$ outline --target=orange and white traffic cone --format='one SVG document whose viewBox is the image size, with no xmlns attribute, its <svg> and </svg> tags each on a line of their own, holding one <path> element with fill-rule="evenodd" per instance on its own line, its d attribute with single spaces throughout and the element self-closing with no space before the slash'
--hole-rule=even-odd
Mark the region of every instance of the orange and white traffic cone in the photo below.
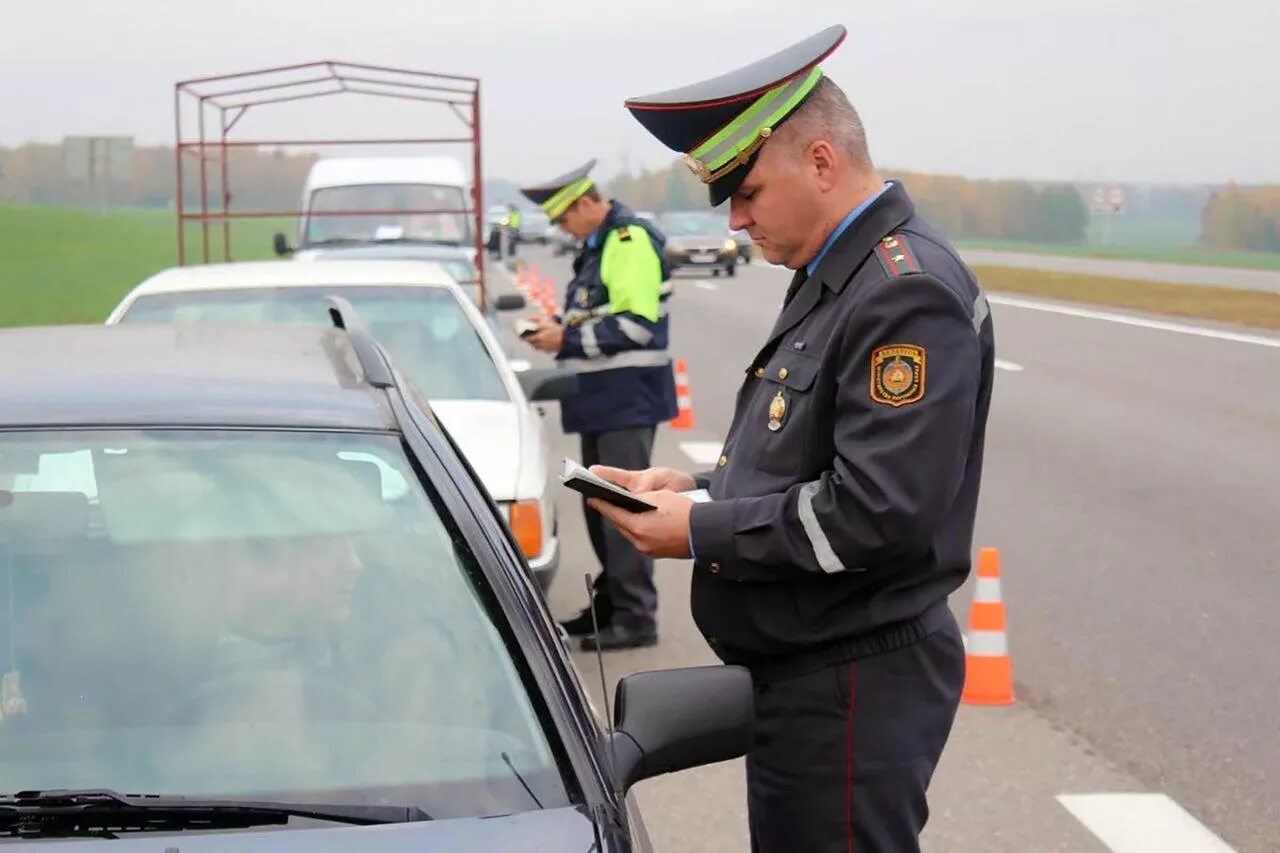
<svg viewBox="0 0 1280 853">
<path fill-rule="evenodd" d="M 672 429 L 687 430 L 695 428 L 694 414 L 688 380 L 687 365 L 684 359 L 677 359 L 674 364 L 675 386 L 678 408 L 678 414 L 669 424 Z"/>
<path fill-rule="evenodd" d="M 514 284 L 524 295 L 528 296 L 529 292 L 528 267 L 524 261 L 516 261 Z"/>
<path fill-rule="evenodd" d="M 554 284 L 550 278 L 542 278 L 540 288 L 538 301 L 547 317 L 556 315 L 555 293 Z"/>
<path fill-rule="evenodd" d="M 1005 705 L 1014 703 L 1013 681 L 1006 629 L 1005 610 L 1001 592 L 999 551 L 995 548 L 982 548 L 979 553 L 976 587 L 971 609 L 966 655 L 966 675 L 961 699 L 962 703 L 972 705 Z"/>
</svg>

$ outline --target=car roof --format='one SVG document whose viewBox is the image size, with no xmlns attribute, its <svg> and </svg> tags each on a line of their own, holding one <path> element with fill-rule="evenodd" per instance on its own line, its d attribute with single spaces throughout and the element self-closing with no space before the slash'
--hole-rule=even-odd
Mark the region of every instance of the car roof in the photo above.
<svg viewBox="0 0 1280 853">
<path fill-rule="evenodd" d="M 370 243 L 309 246 L 295 253 L 295 261 L 320 259 L 333 260 L 356 260 L 407 259 L 427 261 L 460 261 L 473 262 L 470 247 L 439 244 L 397 241 L 375 242 Z"/>
<path fill-rule="evenodd" d="M 441 157 L 390 157 L 340 158 L 319 159 L 312 166 L 306 182 L 307 190 L 356 185 L 405 183 L 428 184 L 464 187 L 468 182 L 467 174 L 455 159 Z"/>
<path fill-rule="evenodd" d="M 36 426 L 148 426 L 271 427 L 374 430 L 396 429 L 382 393 L 365 381 L 357 356 L 345 331 L 325 326 L 279 326 L 202 323 L 35 327 L 0 330 L 0 363 L 22 367 L 0 371 L 0 428 Z"/>
<path fill-rule="evenodd" d="M 288 260 L 226 263 L 173 267 L 153 275 L 136 287 L 129 297 L 166 293 L 205 290 L 236 290 L 269 287 L 363 286 L 423 286 L 457 289 L 456 281 L 437 263 L 423 260 L 389 259 L 349 260 L 341 264 L 304 263 Z"/>
</svg>

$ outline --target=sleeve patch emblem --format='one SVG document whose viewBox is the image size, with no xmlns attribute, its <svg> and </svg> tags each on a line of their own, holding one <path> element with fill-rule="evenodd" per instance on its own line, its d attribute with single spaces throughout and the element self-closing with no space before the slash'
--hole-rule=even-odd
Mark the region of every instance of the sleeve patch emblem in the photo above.
<svg viewBox="0 0 1280 853">
<path fill-rule="evenodd" d="M 895 344 L 878 348 L 871 355 L 870 376 L 870 396 L 873 401 L 880 404 L 898 407 L 917 402 L 925 396 L 926 362 L 926 350 L 922 347 L 910 344 Z"/>
</svg>

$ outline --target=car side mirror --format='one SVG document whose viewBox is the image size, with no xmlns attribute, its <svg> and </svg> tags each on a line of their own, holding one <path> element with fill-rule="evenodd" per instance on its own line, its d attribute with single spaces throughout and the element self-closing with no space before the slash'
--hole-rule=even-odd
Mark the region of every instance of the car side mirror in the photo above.
<svg viewBox="0 0 1280 853">
<path fill-rule="evenodd" d="M 752 677 L 746 668 L 733 666 L 713 666 L 636 673 L 625 677 L 616 686 L 614 710 L 615 726 L 606 746 L 613 752 L 614 786 L 620 794 L 639 782 L 655 776 L 742 757 L 751 748 L 754 734 L 754 702 Z"/>
<path fill-rule="evenodd" d="M 525 370 L 516 375 L 528 399 L 532 402 L 560 400 L 578 393 L 579 385 L 577 374 L 564 370 L 553 368 Z"/>
<path fill-rule="evenodd" d="M 491 301 L 493 308 L 497 311 L 512 311 L 521 310 L 525 308 L 527 304 L 525 297 L 521 294 L 515 293 L 508 293 L 496 296 Z"/>
<path fill-rule="evenodd" d="M 282 257 L 292 253 L 292 249 L 288 244 L 285 235 L 279 232 L 275 232 L 273 239 L 273 243 L 275 254 Z"/>
</svg>

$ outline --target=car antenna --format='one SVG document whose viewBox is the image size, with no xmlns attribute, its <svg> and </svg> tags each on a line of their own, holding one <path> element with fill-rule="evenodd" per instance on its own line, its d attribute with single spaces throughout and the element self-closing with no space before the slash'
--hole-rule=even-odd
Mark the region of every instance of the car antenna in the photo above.
<svg viewBox="0 0 1280 853">
<path fill-rule="evenodd" d="M 545 809 L 545 807 L 516 768 L 509 755 L 506 751 L 501 751 L 501 757 L 516 778 L 520 783 L 539 809 Z"/>
<path fill-rule="evenodd" d="M 591 573 L 584 573 L 584 581 L 588 599 L 588 607 L 591 617 L 593 629 L 593 635 L 596 639 L 595 648 L 598 669 L 606 713 L 606 749 L 612 785 L 618 785 L 613 742 L 613 715 L 611 710 L 603 655 L 599 636 L 600 630 Z"/>
</svg>

